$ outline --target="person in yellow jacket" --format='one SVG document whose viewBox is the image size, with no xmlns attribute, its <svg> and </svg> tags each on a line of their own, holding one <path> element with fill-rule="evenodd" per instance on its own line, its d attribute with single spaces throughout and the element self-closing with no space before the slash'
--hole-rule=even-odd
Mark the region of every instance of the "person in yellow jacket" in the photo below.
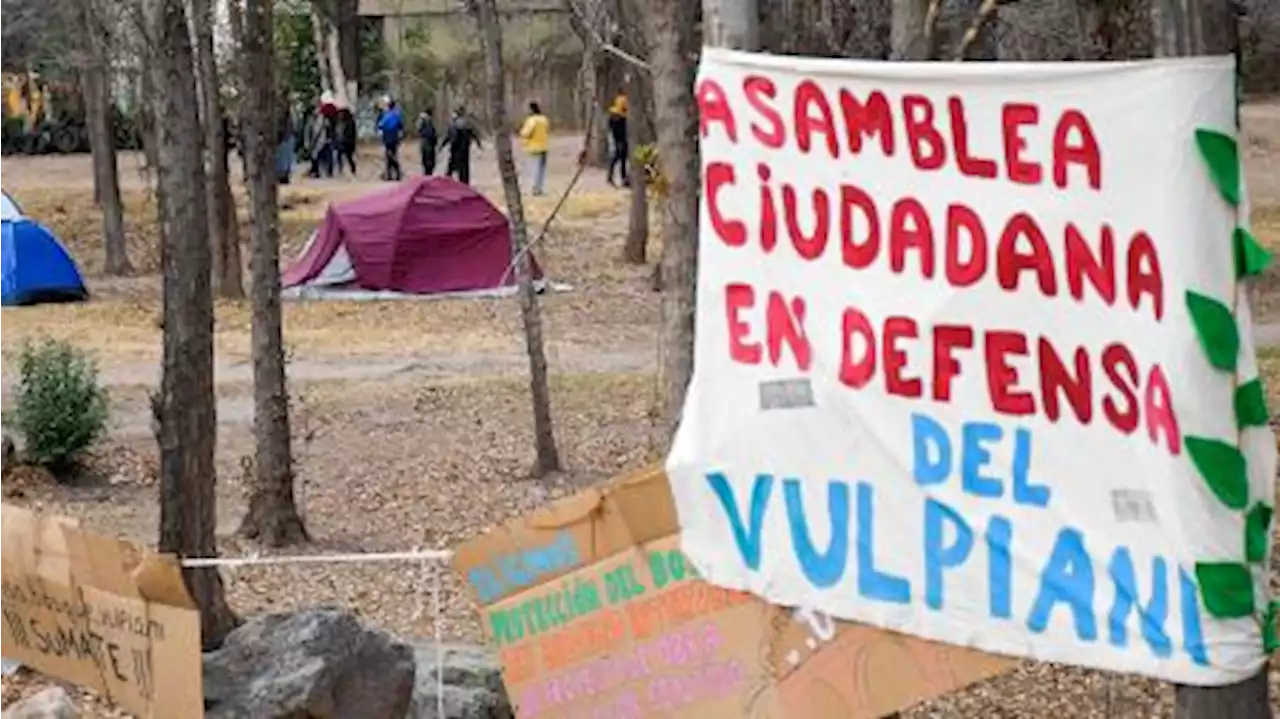
<svg viewBox="0 0 1280 719">
<path fill-rule="evenodd" d="M 544 194 L 547 165 L 547 155 L 549 148 L 549 120 L 542 112 L 537 102 L 530 102 L 529 107 L 530 112 L 524 122 L 519 134 L 525 151 L 530 157 L 533 169 L 533 195 L 539 196 Z"/>
<path fill-rule="evenodd" d="M 618 92 L 608 109 L 608 126 L 612 141 L 612 151 L 608 174 L 608 181 L 611 186 L 615 186 L 614 175 L 616 169 L 621 168 L 620 176 L 623 186 L 629 186 L 628 167 L 627 163 L 629 150 L 628 133 L 628 100 L 625 92 Z"/>
</svg>

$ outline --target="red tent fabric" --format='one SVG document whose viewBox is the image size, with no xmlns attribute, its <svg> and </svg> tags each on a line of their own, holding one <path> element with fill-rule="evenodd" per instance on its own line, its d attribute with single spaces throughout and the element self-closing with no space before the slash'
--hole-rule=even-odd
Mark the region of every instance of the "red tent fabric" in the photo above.
<svg viewBox="0 0 1280 719">
<path fill-rule="evenodd" d="M 417 176 L 353 201 L 331 204 L 315 238 L 303 255 L 281 275 L 284 288 L 304 285 L 320 276 L 341 248 L 345 250 L 354 271 L 356 285 L 364 289 L 426 294 L 489 289 L 514 284 L 514 270 L 508 271 L 512 258 L 508 219 L 482 195 L 466 185 L 449 178 Z M 534 279 L 542 278 L 541 270 L 531 255 Z"/>
</svg>

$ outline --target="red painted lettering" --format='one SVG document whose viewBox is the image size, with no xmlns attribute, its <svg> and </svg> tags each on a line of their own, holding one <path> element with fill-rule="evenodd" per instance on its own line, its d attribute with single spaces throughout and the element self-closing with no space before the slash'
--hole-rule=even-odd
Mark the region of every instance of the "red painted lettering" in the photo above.
<svg viewBox="0 0 1280 719">
<path fill-rule="evenodd" d="M 699 123 L 700 135 L 704 138 L 708 136 L 713 123 L 720 124 L 729 140 L 736 144 L 737 138 L 736 121 L 723 89 L 714 79 L 706 78 L 699 83 L 696 94 L 696 98 L 700 115 Z"/>
<path fill-rule="evenodd" d="M 1144 294 L 1151 298 L 1153 315 L 1157 321 L 1162 320 L 1164 307 L 1163 296 L 1163 283 L 1159 259 L 1153 241 L 1145 232 L 1138 232 L 1131 240 L 1127 254 L 1127 271 L 1126 284 L 1129 304 L 1135 310 L 1139 309 Z"/>
<path fill-rule="evenodd" d="M 753 288 L 746 284 L 728 284 L 726 288 L 726 297 L 725 301 L 729 339 L 729 353 L 732 360 L 739 363 L 753 365 L 761 363 L 762 349 L 759 342 L 749 341 L 750 325 L 740 318 L 741 310 L 753 308 L 755 294 Z"/>
<path fill-rule="evenodd" d="M 851 185 L 841 185 L 841 214 L 840 227 L 842 242 L 842 254 L 845 265 L 853 269 L 862 269 L 868 267 L 878 255 L 880 242 L 880 231 L 877 212 L 873 201 L 869 195 L 860 189 Z M 855 210 L 859 211 L 865 221 L 866 231 L 860 242 L 855 231 Z"/>
<path fill-rule="evenodd" d="M 778 366 L 782 355 L 782 348 L 784 344 L 789 348 L 798 368 L 803 371 L 809 371 L 813 354 L 804 327 L 806 305 L 802 297 L 794 297 L 788 302 L 780 293 L 770 292 L 766 313 L 767 329 L 767 343 L 770 361 L 774 366 Z"/>
<path fill-rule="evenodd" d="M 1067 110 L 1061 117 L 1055 129 L 1053 145 L 1054 181 L 1059 188 L 1065 188 L 1068 183 L 1068 165 L 1075 164 L 1085 168 L 1090 187 L 1095 190 L 1099 190 L 1101 186 L 1101 165 L 1100 150 L 1092 129 L 1084 114 L 1077 110 Z"/>
<path fill-rule="evenodd" d="M 906 353 L 898 347 L 898 339 L 913 339 L 918 336 L 917 325 L 915 321 L 907 317 L 888 317 L 885 322 L 883 334 L 883 357 L 886 391 L 893 395 L 913 398 L 920 397 L 922 393 L 922 381 L 919 377 L 903 378 L 903 372 L 907 359 Z"/>
<path fill-rule="evenodd" d="M 1124 434 L 1131 434 L 1139 425 L 1137 397 L 1138 369 L 1133 356 L 1126 346 L 1118 343 L 1113 343 L 1105 347 L 1101 356 L 1103 369 L 1115 392 L 1103 398 L 1103 411 L 1109 423 Z"/>
<path fill-rule="evenodd" d="M 776 86 L 770 78 L 754 75 L 746 77 L 743 88 L 748 102 L 768 128 L 763 127 L 754 120 L 751 124 L 752 134 L 760 142 L 767 147 L 775 149 L 780 148 L 785 140 L 784 127 L 781 115 L 773 106 L 772 102 L 776 97 Z"/>
<path fill-rule="evenodd" d="M 905 269 L 906 250 L 914 248 L 919 252 L 922 274 L 927 278 L 932 278 L 934 271 L 934 248 L 932 228 L 928 214 L 918 200 L 907 197 L 899 200 L 892 208 L 889 245 L 892 271 L 900 273 Z"/>
<path fill-rule="evenodd" d="M 996 265 L 999 284 L 1006 290 L 1015 291 L 1019 283 L 1019 274 L 1025 271 L 1035 272 L 1041 291 L 1046 297 L 1056 296 L 1056 281 L 1051 254 L 1042 231 L 1033 218 L 1026 213 L 1018 213 L 1011 218 L 1002 233 L 997 249 Z M 1030 242 L 1030 250 L 1026 252 L 1020 250 L 1019 237 L 1024 237 Z"/>
<path fill-rule="evenodd" d="M 788 184 L 783 184 L 783 200 L 786 223 L 791 241 L 797 253 L 804 259 L 813 260 L 821 256 L 828 242 L 830 217 L 830 203 L 826 191 L 819 187 L 812 190 L 812 209 L 815 217 L 812 234 L 806 234 L 800 226 L 798 215 L 797 199 L 794 188 Z"/>
<path fill-rule="evenodd" d="M 879 91 L 873 91 L 868 95 L 865 103 L 860 102 L 850 91 L 841 89 L 839 99 L 846 128 L 848 144 L 851 152 L 860 154 L 864 135 L 869 138 L 878 136 L 883 154 L 887 156 L 893 156 L 895 144 L 892 118 L 889 105 L 883 93 Z"/>
<path fill-rule="evenodd" d="M 951 96 L 948 101 L 951 129 L 957 166 L 962 174 L 972 177 L 987 178 L 995 178 L 997 174 L 997 165 L 994 160 L 975 157 L 971 154 L 966 116 L 962 99 L 957 96 Z"/>
<path fill-rule="evenodd" d="M 854 308 L 849 308 L 844 311 L 842 319 L 842 356 L 839 377 L 840 381 L 847 386 L 858 389 L 866 385 L 874 374 L 876 362 L 875 341 L 875 333 L 868 319 L 861 311 Z M 855 357 L 854 343 L 856 338 L 861 340 L 861 357 Z"/>
<path fill-rule="evenodd" d="M 1011 331 L 990 331 L 985 334 L 984 351 L 989 395 L 994 409 L 998 412 L 1009 415 L 1031 415 L 1035 410 L 1034 398 L 1028 391 L 1017 388 L 1018 378 L 1017 369 L 1009 364 L 1009 355 L 1026 356 L 1028 348 L 1027 339 L 1022 333 Z"/>
<path fill-rule="evenodd" d="M 957 287 L 965 287 L 976 283 L 985 274 L 988 258 L 987 239 L 985 229 L 975 211 L 965 205 L 953 204 L 948 207 L 947 220 L 947 232 L 945 254 L 945 272 L 948 283 Z M 962 256 L 962 235 L 968 238 L 968 252 L 967 259 Z"/>
<path fill-rule="evenodd" d="M 1116 293 L 1115 278 L 1114 233 L 1109 225 L 1102 225 L 1099 250 L 1096 255 L 1073 223 L 1068 223 L 1065 232 L 1065 258 L 1068 287 L 1072 297 L 1078 301 L 1083 299 L 1085 279 L 1109 307 L 1114 303 Z"/>
<path fill-rule="evenodd" d="M 836 158 L 839 152 L 838 143 L 831 106 L 818 84 L 811 80 L 804 80 L 797 87 L 794 108 L 794 117 L 797 147 L 804 153 L 808 153 L 811 147 L 813 133 L 820 133 L 824 135 L 827 148 L 831 157 Z"/>
<path fill-rule="evenodd" d="M 960 363 L 954 358 L 953 351 L 957 348 L 972 349 L 974 334 L 972 327 L 949 325 L 936 325 L 933 331 L 934 349 L 932 394 L 935 401 L 950 401 L 952 380 L 960 374 Z"/>
<path fill-rule="evenodd" d="M 1154 443 L 1158 443 L 1159 435 L 1163 434 L 1170 453 L 1175 456 L 1180 455 L 1181 445 L 1181 437 L 1169 386 L 1160 365 L 1154 365 L 1148 374 L 1143 409 L 1149 438 Z"/>
<path fill-rule="evenodd" d="M 715 162 L 708 164 L 705 173 L 705 190 L 711 223 L 717 235 L 725 244 L 734 247 L 742 246 L 746 241 L 746 227 L 742 221 L 726 219 L 720 210 L 718 192 L 723 185 L 733 186 L 735 182 L 735 170 L 731 164 L 723 162 Z"/>
<path fill-rule="evenodd" d="M 1040 164 L 1023 158 L 1023 154 L 1028 146 L 1026 140 L 1020 132 L 1024 126 L 1033 125 L 1038 122 L 1038 108 L 1034 105 L 1019 103 L 1005 104 L 1002 110 L 1002 120 L 1005 163 L 1008 177 L 1013 182 L 1031 185 L 1039 184 L 1042 180 L 1043 172 Z"/>
<path fill-rule="evenodd" d="M 934 109 L 928 98 L 921 95 L 907 94 L 902 97 L 903 110 L 906 133 L 915 167 L 922 170 L 936 170 L 943 166 L 946 158 L 945 146 L 941 135 L 934 125 L 935 117 Z"/>
<path fill-rule="evenodd" d="M 1050 421 L 1055 422 L 1061 417 L 1060 393 L 1065 396 L 1079 422 L 1086 425 L 1090 423 L 1092 416 L 1092 385 L 1088 354 L 1084 348 L 1077 348 L 1074 354 L 1074 375 L 1070 372 L 1052 344 L 1042 336 L 1038 341 L 1038 356 L 1041 384 L 1041 395 L 1045 414 Z"/>
</svg>

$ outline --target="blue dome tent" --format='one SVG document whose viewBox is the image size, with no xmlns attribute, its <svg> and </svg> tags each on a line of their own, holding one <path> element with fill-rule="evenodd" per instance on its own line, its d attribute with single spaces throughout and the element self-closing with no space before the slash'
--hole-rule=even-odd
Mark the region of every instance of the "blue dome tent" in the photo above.
<svg viewBox="0 0 1280 719">
<path fill-rule="evenodd" d="M 6 192 L 0 201 L 0 293 L 3 306 L 36 304 L 50 302 L 83 301 L 88 295 L 82 277 L 73 259 L 52 232 L 38 223 L 22 215 L 21 210 Z"/>
</svg>

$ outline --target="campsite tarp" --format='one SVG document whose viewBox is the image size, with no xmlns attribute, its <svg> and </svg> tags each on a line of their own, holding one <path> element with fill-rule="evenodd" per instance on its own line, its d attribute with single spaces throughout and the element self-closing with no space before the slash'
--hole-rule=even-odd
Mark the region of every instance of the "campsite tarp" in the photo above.
<svg viewBox="0 0 1280 719">
<path fill-rule="evenodd" d="M 281 275 L 284 287 L 334 285 L 348 282 L 361 289 L 419 294 L 436 294 L 490 289 L 514 284 L 509 226 L 506 217 L 482 195 L 466 185 L 441 177 L 416 177 L 358 199 L 329 205 L 324 221 L 300 258 Z M 541 278 L 541 271 L 534 260 L 534 278 Z"/>
</svg>

